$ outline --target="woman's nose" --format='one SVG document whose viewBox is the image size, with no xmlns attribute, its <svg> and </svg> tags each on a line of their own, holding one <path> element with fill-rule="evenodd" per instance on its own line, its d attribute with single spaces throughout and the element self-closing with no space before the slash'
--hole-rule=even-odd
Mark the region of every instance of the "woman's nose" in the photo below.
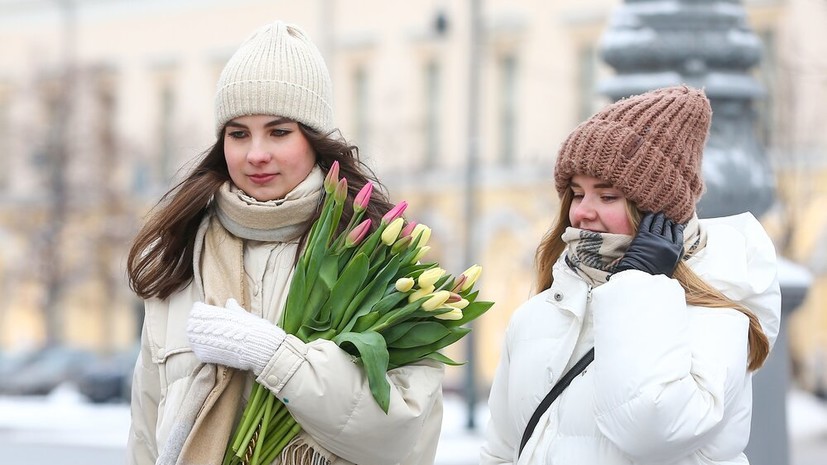
<svg viewBox="0 0 827 465">
<path fill-rule="evenodd" d="M 590 200 L 585 198 L 573 206 L 572 217 L 573 222 L 578 223 L 581 221 L 594 219 L 595 214 L 595 210 L 592 205 Z"/>
<path fill-rule="evenodd" d="M 253 164 L 263 164 L 269 162 L 272 157 L 272 152 L 268 146 L 261 141 L 254 140 L 249 149 L 247 156 L 248 161 Z"/>
</svg>

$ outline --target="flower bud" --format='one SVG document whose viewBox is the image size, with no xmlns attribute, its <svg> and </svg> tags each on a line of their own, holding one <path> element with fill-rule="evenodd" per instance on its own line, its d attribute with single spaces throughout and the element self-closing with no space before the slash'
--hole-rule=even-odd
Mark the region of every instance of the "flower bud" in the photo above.
<svg viewBox="0 0 827 465">
<path fill-rule="evenodd" d="M 413 278 L 408 277 L 398 278 L 395 284 L 395 289 L 400 292 L 406 292 L 410 291 L 413 287 L 415 282 Z"/>
<path fill-rule="evenodd" d="M 423 288 L 431 286 L 434 286 L 437 281 L 444 275 L 445 271 L 437 266 L 436 268 L 432 268 L 425 271 L 420 275 L 417 281 L 419 287 Z"/>
<path fill-rule="evenodd" d="M 383 216 L 381 222 L 387 224 L 400 217 L 401 217 L 408 205 L 406 201 L 402 201 L 396 205 L 389 211 Z"/>
<path fill-rule="evenodd" d="M 434 291 L 434 287 L 432 286 L 428 288 L 420 288 L 415 291 L 409 295 L 408 300 L 409 302 L 413 302 L 422 298 L 428 295 Z"/>
<path fill-rule="evenodd" d="M 473 265 L 466 270 L 462 274 L 466 276 L 466 280 L 461 289 L 462 292 L 466 291 L 472 287 L 479 277 L 482 271 L 482 267 L 479 265 Z"/>
<path fill-rule="evenodd" d="M 338 161 L 334 161 L 330 168 L 324 181 L 324 187 L 325 191 L 329 194 L 333 193 L 335 189 L 339 179 L 338 175 L 339 173 L 339 165 Z"/>
<path fill-rule="evenodd" d="M 403 219 L 398 217 L 391 222 L 381 234 L 381 240 L 385 245 L 390 246 L 395 242 L 402 228 L 404 223 Z"/>
<path fill-rule="evenodd" d="M 416 255 L 412 260 L 411 262 L 414 263 L 418 263 L 420 260 L 431 248 L 430 246 L 423 246 L 425 247 L 421 247 L 419 251 Z"/>
<path fill-rule="evenodd" d="M 414 228 L 419 224 L 415 221 L 411 221 L 407 223 L 406 223 L 405 227 L 402 230 L 400 234 L 403 236 L 412 236 L 412 232 L 414 231 Z"/>
<path fill-rule="evenodd" d="M 354 200 L 353 207 L 354 212 L 358 213 L 366 209 L 370 201 L 373 189 L 373 185 L 371 182 L 367 182 L 361 189 L 357 195 Z"/>
<path fill-rule="evenodd" d="M 463 299 L 460 295 L 454 292 L 451 292 L 446 304 L 451 304 L 459 302 Z"/>
<path fill-rule="evenodd" d="M 463 315 L 462 311 L 457 308 L 453 308 L 451 311 L 434 315 L 434 318 L 445 320 L 451 320 L 453 321 L 462 319 Z"/>
<path fill-rule="evenodd" d="M 335 190 L 334 195 L 334 199 L 337 204 L 343 203 L 347 197 L 348 188 L 347 187 L 347 178 L 341 178 L 337 184 Z"/>
<path fill-rule="evenodd" d="M 433 293 L 431 297 L 422 304 L 422 309 L 428 311 L 432 311 L 442 306 L 450 296 L 450 291 L 441 290 Z"/>
<path fill-rule="evenodd" d="M 391 248 L 391 254 L 399 254 L 410 246 L 412 240 L 410 236 L 404 236 L 406 237 L 401 237 L 395 242 Z"/>
<path fill-rule="evenodd" d="M 349 248 L 354 246 L 360 243 L 367 235 L 369 231 L 371 224 L 371 219 L 367 219 L 363 221 L 349 232 L 345 239 L 345 247 Z"/>
<path fill-rule="evenodd" d="M 452 286 L 451 291 L 456 293 L 461 292 L 462 287 L 467 280 L 467 276 L 463 275 L 462 273 L 459 277 L 455 278 Z"/>
<path fill-rule="evenodd" d="M 413 231 L 411 235 L 415 238 L 418 238 L 417 244 L 418 248 L 427 245 L 431 235 L 431 229 L 427 226 L 423 224 L 417 224 Z"/>
<path fill-rule="evenodd" d="M 462 298 L 458 301 L 454 302 L 446 302 L 446 306 L 447 306 L 458 309 L 463 309 L 469 305 L 469 301 L 466 299 Z"/>
</svg>

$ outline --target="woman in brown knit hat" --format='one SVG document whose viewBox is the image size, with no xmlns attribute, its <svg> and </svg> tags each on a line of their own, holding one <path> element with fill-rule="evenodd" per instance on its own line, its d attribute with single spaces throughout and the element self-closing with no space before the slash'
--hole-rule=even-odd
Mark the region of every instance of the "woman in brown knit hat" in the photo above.
<svg viewBox="0 0 827 465">
<path fill-rule="evenodd" d="M 751 378 L 767 357 L 779 330 L 780 298 L 773 244 L 756 219 L 748 213 L 722 218 L 698 220 L 694 208 L 702 192 L 701 157 L 711 121 L 711 107 L 703 91 L 684 86 L 659 89 L 613 103 L 575 128 L 560 148 L 554 174 L 561 207 L 556 223 L 540 244 L 536 256 L 536 294 L 516 311 L 509 325 L 489 401 L 491 417 L 481 455 L 482 464 L 538 464 L 561 463 L 594 464 L 744 464 L 751 417 Z"/>
</svg>

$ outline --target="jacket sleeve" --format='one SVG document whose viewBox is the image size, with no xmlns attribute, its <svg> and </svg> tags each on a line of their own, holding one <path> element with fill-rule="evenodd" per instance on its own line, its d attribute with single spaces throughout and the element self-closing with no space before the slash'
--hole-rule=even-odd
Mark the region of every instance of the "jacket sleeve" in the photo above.
<svg viewBox="0 0 827 465">
<path fill-rule="evenodd" d="M 481 448 L 480 465 L 491 465 L 512 464 L 520 438 L 515 436 L 515 428 L 508 426 L 513 424 L 511 413 L 508 408 L 508 377 L 510 361 L 508 346 L 508 331 L 491 387 L 488 401 L 490 417 L 485 432 L 484 441 Z"/>
<path fill-rule="evenodd" d="M 372 395 L 364 372 L 353 357 L 328 340 L 317 340 L 306 344 L 289 334 L 256 381 L 269 388 L 284 403 L 305 431 L 332 453 L 353 463 L 390 464 L 420 464 L 433 463 L 441 426 L 443 366 L 436 362 L 423 362 L 390 370 L 387 375 L 391 387 L 389 411 L 387 415 L 378 405 Z"/>
<path fill-rule="evenodd" d="M 662 275 L 652 276 L 642 272 L 631 270 L 614 275 L 610 281 L 594 290 L 592 296 L 595 342 L 595 400 L 597 426 L 604 435 L 635 461 L 650 463 L 669 463 L 709 447 L 726 421 L 732 399 L 741 395 L 748 384 L 747 359 L 748 322 L 745 316 L 732 309 L 700 309 L 700 318 L 690 317 L 683 290 L 679 283 Z M 745 444 L 734 445 L 738 454 Z"/>
<path fill-rule="evenodd" d="M 158 416 L 158 407 L 160 395 L 160 387 L 158 365 L 152 362 L 151 354 L 147 344 L 147 326 L 143 325 L 141 341 L 141 349 L 134 369 L 131 394 L 131 422 L 127 445 L 127 465 L 150 465 L 155 464 L 158 454 L 156 439 L 156 428 Z"/>
</svg>

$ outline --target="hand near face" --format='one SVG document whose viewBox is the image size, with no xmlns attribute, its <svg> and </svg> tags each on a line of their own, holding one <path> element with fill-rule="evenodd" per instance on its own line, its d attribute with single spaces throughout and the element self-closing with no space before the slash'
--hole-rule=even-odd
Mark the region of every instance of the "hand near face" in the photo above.
<svg viewBox="0 0 827 465">
<path fill-rule="evenodd" d="M 646 272 L 653 275 L 662 274 L 671 278 L 673 273 L 683 254 L 683 244 L 685 224 L 676 223 L 661 213 L 648 212 L 643 216 L 637 232 L 629 247 L 619 263 L 617 267 L 618 272 L 633 269 Z"/>
</svg>

